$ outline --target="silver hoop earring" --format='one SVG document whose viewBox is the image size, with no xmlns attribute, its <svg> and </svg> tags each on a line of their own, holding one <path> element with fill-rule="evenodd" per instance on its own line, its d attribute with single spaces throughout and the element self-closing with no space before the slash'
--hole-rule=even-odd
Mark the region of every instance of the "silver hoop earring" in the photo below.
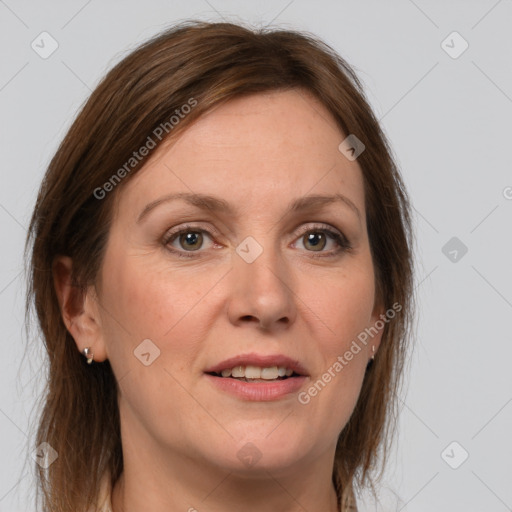
<svg viewBox="0 0 512 512">
<path fill-rule="evenodd" d="M 94 355 L 91 351 L 90 347 L 85 347 L 82 352 L 85 357 L 86 357 L 88 365 L 89 364 L 91 364 L 93 360 L 94 356 Z"/>
</svg>

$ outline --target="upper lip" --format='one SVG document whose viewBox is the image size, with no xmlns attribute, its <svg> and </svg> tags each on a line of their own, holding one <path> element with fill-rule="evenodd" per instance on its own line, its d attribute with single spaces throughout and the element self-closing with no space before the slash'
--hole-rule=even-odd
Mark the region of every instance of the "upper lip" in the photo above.
<svg viewBox="0 0 512 512">
<path fill-rule="evenodd" d="M 301 363 L 287 356 L 279 354 L 273 355 L 265 355 L 253 353 L 248 354 L 244 354 L 229 358 L 206 369 L 204 373 L 220 373 L 224 370 L 233 368 L 237 366 L 248 366 L 250 365 L 265 368 L 276 366 L 277 367 L 285 367 L 291 369 L 298 375 L 307 376 L 308 374 L 306 370 L 301 364 Z"/>
</svg>

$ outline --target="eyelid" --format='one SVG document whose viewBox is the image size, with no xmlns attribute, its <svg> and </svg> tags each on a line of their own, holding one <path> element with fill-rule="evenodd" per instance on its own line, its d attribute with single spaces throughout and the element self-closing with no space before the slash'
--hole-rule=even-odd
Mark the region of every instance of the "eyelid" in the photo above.
<svg viewBox="0 0 512 512">
<path fill-rule="evenodd" d="M 206 227 L 190 223 L 186 223 L 181 225 L 175 229 L 173 228 L 169 230 L 164 234 L 163 238 L 163 242 L 168 243 L 174 236 L 183 233 L 181 232 L 194 231 L 204 233 L 218 237 L 222 236 L 216 228 L 210 227 Z"/>
<path fill-rule="evenodd" d="M 328 224 L 320 222 L 311 222 L 305 224 L 307 225 L 302 224 L 300 228 L 296 232 L 300 233 L 301 235 L 306 233 L 310 231 L 319 230 L 324 230 L 328 231 L 335 232 L 346 238 L 344 234 L 337 228 Z"/>
</svg>

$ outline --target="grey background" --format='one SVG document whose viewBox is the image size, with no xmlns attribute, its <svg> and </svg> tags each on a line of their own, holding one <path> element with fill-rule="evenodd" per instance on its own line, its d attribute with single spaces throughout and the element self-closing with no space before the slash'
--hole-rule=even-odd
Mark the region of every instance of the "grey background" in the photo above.
<svg viewBox="0 0 512 512">
<path fill-rule="evenodd" d="M 1 228 L 0 303 L 2 342 L 0 401 L 0 512 L 34 510 L 31 435 L 37 414 L 35 396 L 41 391 L 44 375 L 39 344 L 24 357 L 27 337 L 23 329 L 24 282 L 22 252 L 25 234 L 36 192 L 47 165 L 80 106 L 107 70 L 138 43 L 176 21 L 188 18 L 240 20 L 310 31 L 322 37 L 355 67 L 393 148 L 415 207 L 418 309 L 417 336 L 404 391 L 396 441 L 381 492 L 381 504 L 374 504 L 367 495 L 359 499 L 360 510 L 500 512 L 512 509 L 512 408 L 511 335 L 512 291 L 511 252 L 512 189 L 510 123 L 512 112 L 512 1 L 319 1 L 291 0 L 246 2 L 223 0 L 162 1 L 46 1 L 0 0 L 0 66 L 1 151 L 0 224 Z M 30 47 L 45 30 L 58 42 L 58 50 L 45 60 Z M 453 59 L 440 44 L 455 30 L 470 44 L 463 54 Z M 469 250 L 453 262 L 453 247 L 443 248 L 453 236 Z M 452 36 L 447 41 L 452 53 L 461 51 L 461 42 Z M 465 450 L 470 456 L 456 469 L 461 460 Z"/>
</svg>

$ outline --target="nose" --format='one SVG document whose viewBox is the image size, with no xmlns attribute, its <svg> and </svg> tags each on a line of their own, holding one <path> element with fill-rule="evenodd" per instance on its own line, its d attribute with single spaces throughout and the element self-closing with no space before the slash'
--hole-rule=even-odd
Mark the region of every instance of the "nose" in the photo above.
<svg viewBox="0 0 512 512">
<path fill-rule="evenodd" d="M 264 248 L 263 252 L 254 260 L 250 263 L 235 253 L 231 275 L 232 288 L 228 310 L 229 319 L 233 325 L 253 324 L 264 330 L 280 330 L 288 328 L 296 319 L 296 304 L 292 281 L 293 277 L 284 260 L 270 248 Z"/>
</svg>

